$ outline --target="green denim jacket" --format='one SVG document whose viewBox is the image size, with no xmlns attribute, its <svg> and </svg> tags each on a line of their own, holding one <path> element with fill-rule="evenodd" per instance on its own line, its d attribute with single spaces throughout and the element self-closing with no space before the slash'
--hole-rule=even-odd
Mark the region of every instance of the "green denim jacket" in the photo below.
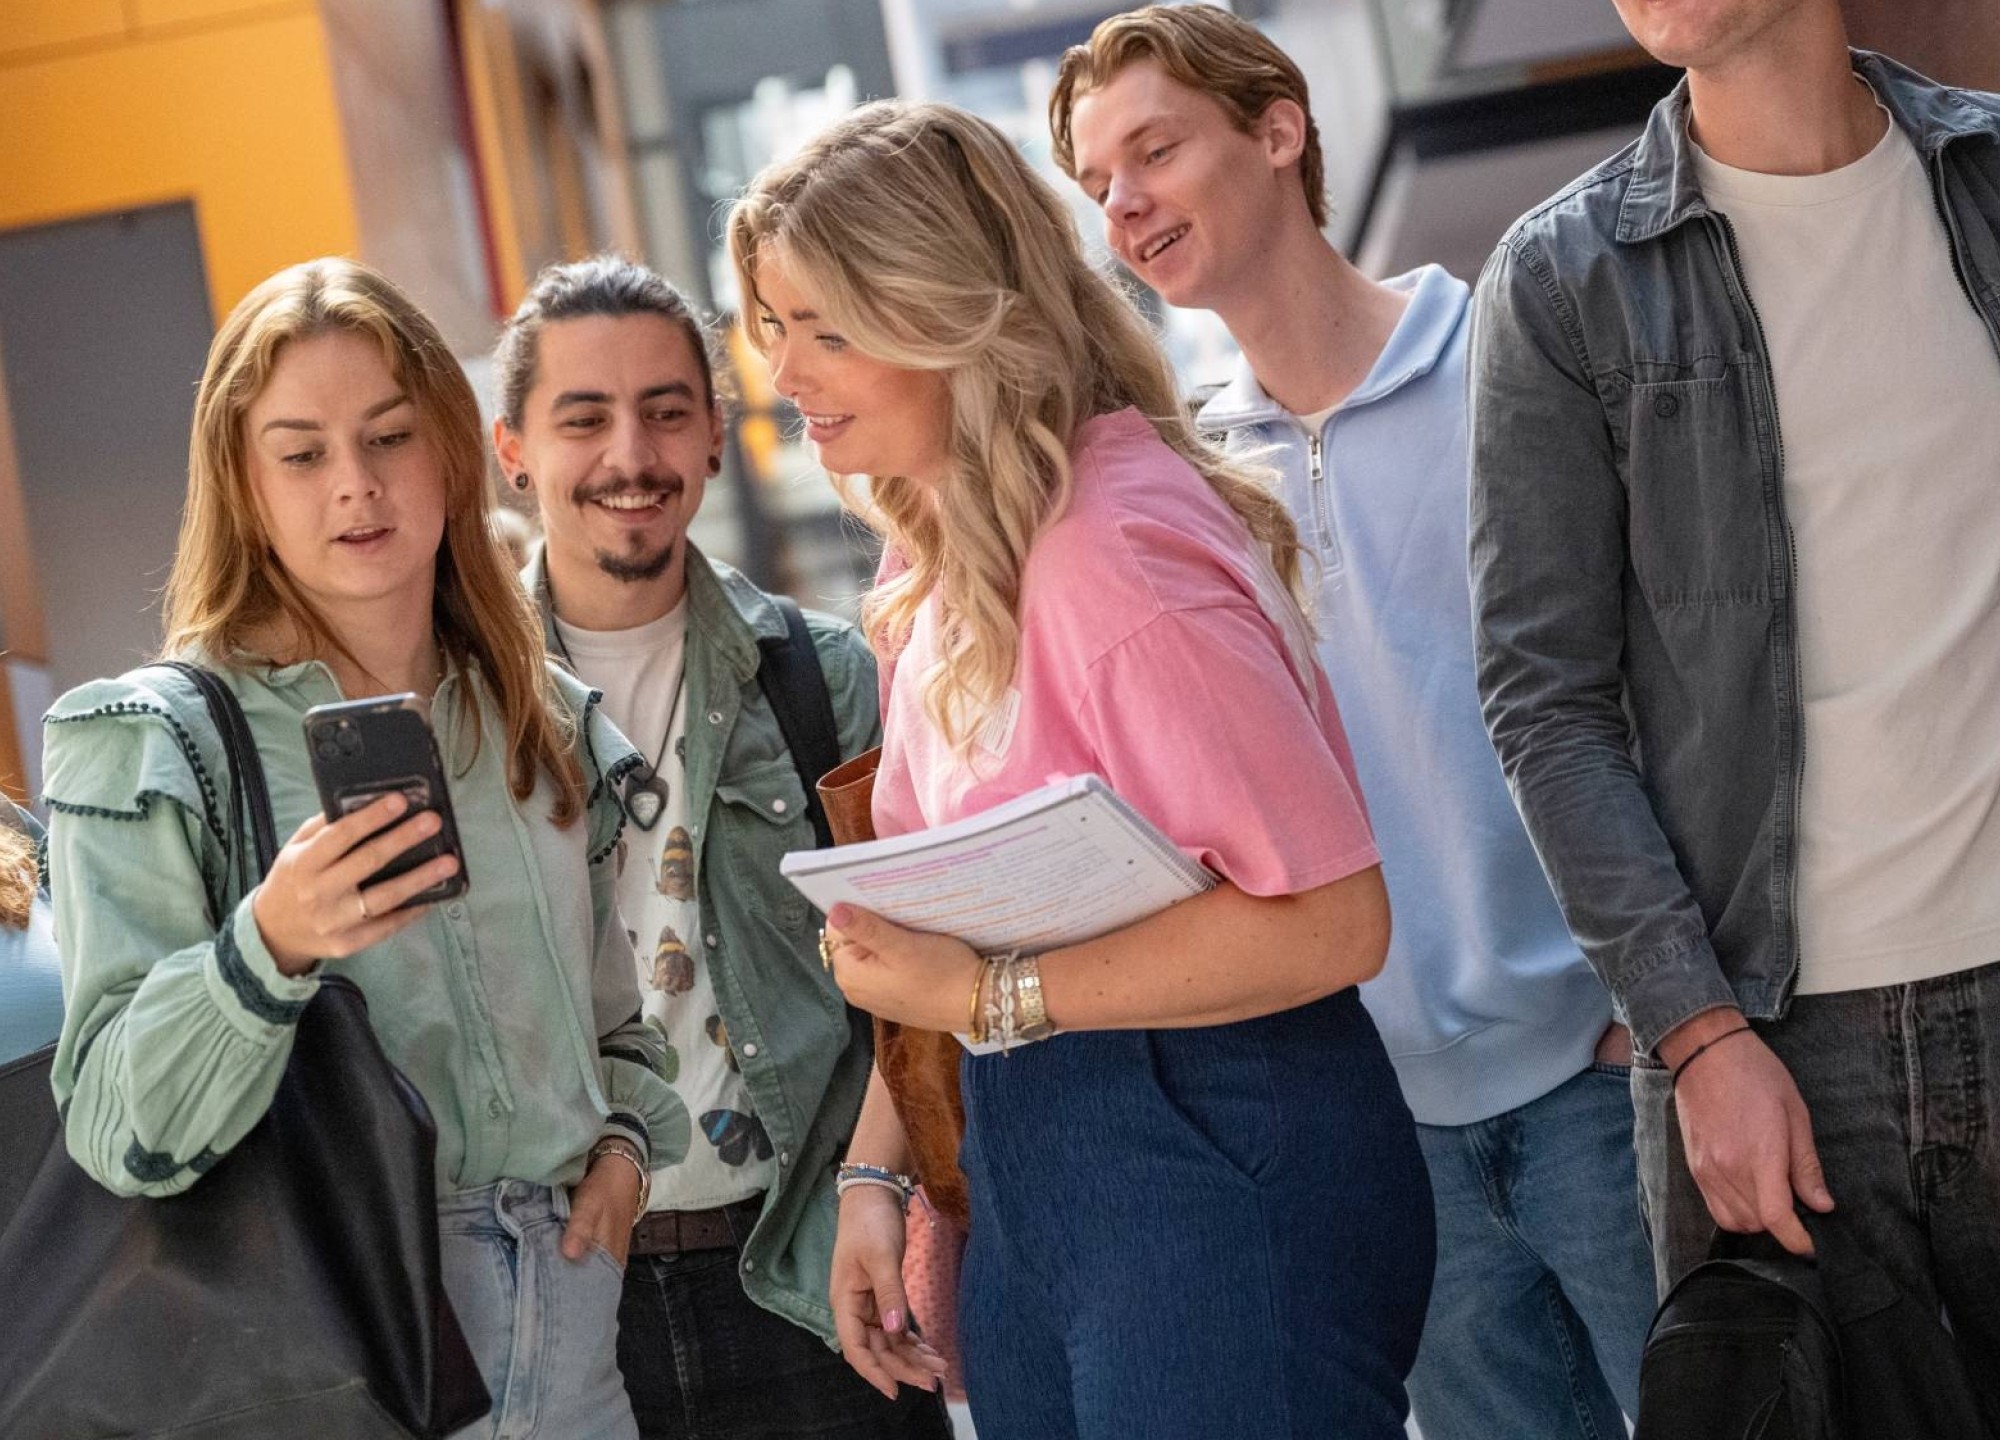
<svg viewBox="0 0 2000 1440">
<path fill-rule="evenodd" d="M 740 1260 L 744 1290 L 756 1303 L 833 1341 L 834 1331 L 827 1290 L 837 1215 L 832 1172 L 851 1135 L 873 1061 L 869 1018 L 850 1008 L 817 956 L 818 914 L 778 870 L 784 852 L 814 846 L 804 788 L 757 678 L 760 639 L 785 636 L 785 621 L 771 599 L 739 573 L 689 548 L 687 571 L 686 782 L 705 952 L 723 1021 L 780 1168 Z M 844 758 L 880 742 L 876 665 L 860 633 L 839 619 L 808 612 L 808 622 L 826 679 Z M 552 654 L 558 654 L 542 555 L 538 550 L 522 575 L 543 616 Z"/>
<path fill-rule="evenodd" d="M 62 697 L 44 720 L 49 877 L 68 1005 L 52 1077 L 72 1156 L 101 1183 L 122 1194 L 166 1195 L 185 1190 L 246 1134 L 268 1108 L 291 1052 L 294 1024 L 319 986 L 319 967 L 294 977 L 278 970 L 228 864 L 227 762 L 207 710 L 186 678 L 155 667 L 84 685 Z M 589 799 L 583 818 L 561 830 L 548 818 L 553 796 L 546 779 L 524 803 L 510 795 L 500 721 L 474 671 L 454 671 L 440 687 L 432 716 L 460 831 L 469 888 L 461 898 L 431 906 L 415 925 L 330 967 L 361 987 L 385 1052 L 425 1098 L 437 1126 L 437 1178 L 442 1193 L 509 1178 L 563 1185 L 582 1177 L 587 1149 L 601 1134 L 622 1133 L 649 1147 L 656 1164 L 684 1156 L 692 1128 L 684 1106 L 658 1072 L 662 1047 L 641 1020 L 633 951 L 615 907 L 615 856 L 622 818 L 610 786 L 634 755 L 582 685 L 552 665 L 558 696 L 573 721 Z M 214 667 L 241 703 L 264 768 L 280 841 L 320 809 L 301 727 L 307 707 L 341 698 L 330 671 L 314 663 Z M 470 711 L 456 701 L 469 688 L 480 698 L 480 742 L 474 750 Z"/>
</svg>

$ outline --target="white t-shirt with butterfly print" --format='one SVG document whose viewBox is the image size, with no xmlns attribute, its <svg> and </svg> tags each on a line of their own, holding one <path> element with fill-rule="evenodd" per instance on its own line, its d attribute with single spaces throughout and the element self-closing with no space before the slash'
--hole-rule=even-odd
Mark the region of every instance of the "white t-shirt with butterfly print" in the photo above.
<svg viewBox="0 0 2000 1440">
<path fill-rule="evenodd" d="M 581 630 L 557 620 L 557 631 L 580 678 L 603 693 L 605 713 L 656 769 L 667 796 L 650 831 L 627 819 L 617 901 L 638 955 L 644 1019 L 664 1034 L 668 1047 L 667 1077 L 695 1120 L 695 1133 L 683 1163 L 655 1170 L 651 1210 L 701 1210 L 745 1199 L 768 1188 L 776 1178 L 772 1147 L 736 1066 L 700 944 L 693 841 L 685 801 L 685 687 L 681 685 L 688 604 L 685 599 L 671 613 L 640 627 L 611 632 Z"/>
</svg>

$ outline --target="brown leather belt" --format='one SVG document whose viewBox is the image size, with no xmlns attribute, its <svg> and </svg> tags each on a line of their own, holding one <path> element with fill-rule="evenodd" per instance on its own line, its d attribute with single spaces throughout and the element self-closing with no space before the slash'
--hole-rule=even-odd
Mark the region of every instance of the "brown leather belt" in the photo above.
<svg viewBox="0 0 2000 1440">
<path fill-rule="evenodd" d="M 765 1198 L 761 1193 L 742 1201 L 701 1211 L 661 1211 L 650 1213 L 635 1224 L 629 1252 L 633 1256 L 667 1255 L 706 1250 L 738 1248 L 748 1236 L 762 1210 Z"/>
</svg>

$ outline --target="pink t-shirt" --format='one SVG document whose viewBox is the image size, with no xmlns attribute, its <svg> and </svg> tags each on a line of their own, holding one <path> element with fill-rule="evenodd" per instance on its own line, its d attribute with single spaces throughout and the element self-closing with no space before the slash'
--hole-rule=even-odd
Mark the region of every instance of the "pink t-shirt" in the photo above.
<svg viewBox="0 0 2000 1440">
<path fill-rule="evenodd" d="M 1088 420 L 1076 435 L 1072 504 L 1037 540 L 1025 566 L 1020 605 L 1021 646 L 1014 689 L 967 753 L 956 752 L 925 713 L 924 681 L 937 659 L 936 597 L 923 607 L 904 650 L 881 666 L 885 743 L 872 801 L 876 831 L 885 837 L 958 820 L 1070 775 L 1094 772 L 1185 851 L 1250 894 L 1279 895 L 1309 890 L 1379 863 L 1346 740 L 1328 684 L 1301 627 L 1275 620 L 1258 598 L 1277 584 L 1237 516 L 1135 409 Z"/>
</svg>

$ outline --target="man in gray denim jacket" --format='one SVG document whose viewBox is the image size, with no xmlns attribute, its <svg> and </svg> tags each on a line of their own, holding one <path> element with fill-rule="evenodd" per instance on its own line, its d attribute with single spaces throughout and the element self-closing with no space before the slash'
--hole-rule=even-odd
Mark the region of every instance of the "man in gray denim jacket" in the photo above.
<svg viewBox="0 0 2000 1440">
<path fill-rule="evenodd" d="M 1703 1252 L 1714 1224 L 1810 1249 L 1793 1197 L 1853 1228 L 1907 1289 L 1943 1302 L 1966 1343 L 2000 1351 L 2000 1165 L 1985 1137 L 2000 1054 L 2000 747 L 2000 361 L 2000 97 L 1944 88 L 1882 58 L 1848 50 L 1836 0 L 1617 0 L 1629 29 L 1656 57 L 1690 71 L 1636 143 L 1521 219 L 1502 241 L 1479 283 L 1473 352 L 1471 561 L 1482 699 L 1495 747 L 1575 936 L 1613 993 L 1643 1056 L 1633 1082 L 1641 1176 L 1663 1286 Z"/>
</svg>

